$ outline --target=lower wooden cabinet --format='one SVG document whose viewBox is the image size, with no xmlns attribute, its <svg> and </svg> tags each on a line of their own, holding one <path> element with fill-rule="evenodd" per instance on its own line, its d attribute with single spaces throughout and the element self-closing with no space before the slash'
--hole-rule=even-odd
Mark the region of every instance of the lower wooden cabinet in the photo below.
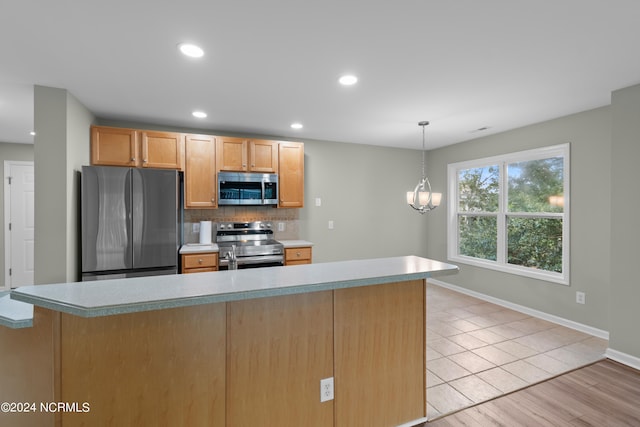
<svg viewBox="0 0 640 427">
<path fill-rule="evenodd" d="M 182 266 L 181 271 L 183 274 L 192 273 L 205 272 L 218 271 L 218 253 L 198 253 L 194 254 L 182 254 Z"/>
<path fill-rule="evenodd" d="M 312 263 L 312 247 L 297 247 L 295 248 L 285 248 L 285 266 L 291 265 L 310 264 Z"/>
</svg>

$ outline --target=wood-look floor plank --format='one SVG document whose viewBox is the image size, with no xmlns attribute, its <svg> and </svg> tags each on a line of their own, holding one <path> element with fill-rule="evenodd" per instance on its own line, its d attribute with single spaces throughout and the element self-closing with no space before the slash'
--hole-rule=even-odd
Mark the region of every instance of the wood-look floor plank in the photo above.
<svg viewBox="0 0 640 427">
<path fill-rule="evenodd" d="M 609 360 L 605 360 L 496 399 L 426 423 L 424 427 L 440 427 L 461 426 L 476 427 L 499 426 L 519 427 L 538 426 L 578 427 L 595 426 L 601 427 L 640 426 L 640 372 L 631 368 Z"/>
</svg>

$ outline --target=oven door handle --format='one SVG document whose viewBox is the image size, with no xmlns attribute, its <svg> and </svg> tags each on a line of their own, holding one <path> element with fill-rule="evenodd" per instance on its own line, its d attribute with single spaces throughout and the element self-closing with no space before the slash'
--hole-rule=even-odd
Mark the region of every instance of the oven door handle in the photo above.
<svg viewBox="0 0 640 427">
<path fill-rule="evenodd" d="M 283 263 L 285 258 L 281 255 L 274 255 L 272 256 L 244 256 L 246 257 L 238 256 L 237 259 L 237 265 L 256 264 L 271 263 L 278 262 Z M 228 266 L 228 259 L 221 257 L 219 261 L 219 266 Z"/>
</svg>

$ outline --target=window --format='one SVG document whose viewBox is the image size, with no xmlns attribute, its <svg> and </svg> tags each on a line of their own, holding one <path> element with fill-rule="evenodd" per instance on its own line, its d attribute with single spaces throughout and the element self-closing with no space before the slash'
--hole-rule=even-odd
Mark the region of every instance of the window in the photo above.
<svg viewBox="0 0 640 427">
<path fill-rule="evenodd" d="M 448 253 L 450 260 L 565 284 L 569 283 L 569 144 L 538 149 L 448 165 L 449 194 Z"/>
</svg>

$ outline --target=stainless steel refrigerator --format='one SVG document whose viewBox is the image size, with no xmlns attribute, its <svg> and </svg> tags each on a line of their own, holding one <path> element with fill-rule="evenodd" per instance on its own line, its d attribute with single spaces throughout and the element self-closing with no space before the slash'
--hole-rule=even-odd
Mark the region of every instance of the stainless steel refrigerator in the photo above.
<svg viewBox="0 0 640 427">
<path fill-rule="evenodd" d="M 100 166 L 83 166 L 81 177 L 82 281 L 178 273 L 179 258 L 178 254 L 181 237 L 180 175 L 177 171 L 169 170 Z"/>
</svg>

